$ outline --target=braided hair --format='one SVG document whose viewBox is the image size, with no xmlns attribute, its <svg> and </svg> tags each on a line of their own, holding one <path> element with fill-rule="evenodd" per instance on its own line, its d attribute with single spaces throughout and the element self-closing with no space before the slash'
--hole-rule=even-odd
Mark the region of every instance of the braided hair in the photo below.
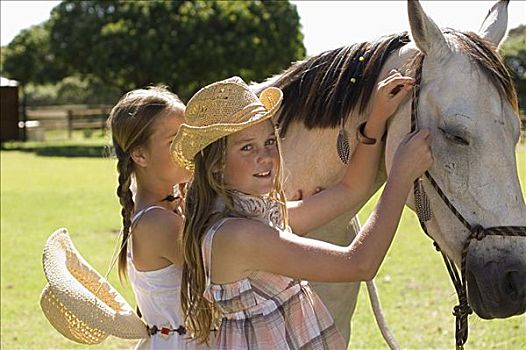
<svg viewBox="0 0 526 350">
<path fill-rule="evenodd" d="M 133 90 L 124 95 L 113 108 L 108 119 L 108 125 L 112 135 L 112 143 L 114 154 L 117 159 L 118 184 L 116 193 L 121 205 L 122 227 L 121 231 L 122 241 L 119 252 L 118 265 L 119 276 L 121 280 L 126 279 L 127 257 L 127 244 L 131 229 L 131 219 L 134 213 L 134 198 L 131 187 L 134 171 L 134 162 L 130 154 L 135 148 L 146 144 L 153 132 L 152 126 L 157 117 L 161 116 L 170 111 L 184 110 L 184 105 L 179 98 L 164 87 L 148 87 L 150 88 Z"/>
</svg>

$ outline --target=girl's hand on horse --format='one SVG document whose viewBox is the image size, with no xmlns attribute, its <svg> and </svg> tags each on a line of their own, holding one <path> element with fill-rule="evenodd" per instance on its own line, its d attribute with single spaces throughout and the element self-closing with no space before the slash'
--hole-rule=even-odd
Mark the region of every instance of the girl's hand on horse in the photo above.
<svg viewBox="0 0 526 350">
<path fill-rule="evenodd" d="M 414 79 L 410 77 L 404 76 L 399 72 L 393 69 L 389 74 L 387 78 L 379 82 L 376 89 L 371 112 L 368 123 L 376 123 L 385 125 L 385 123 L 396 110 L 401 102 L 412 89 L 415 83 Z"/>
<path fill-rule="evenodd" d="M 431 151 L 431 137 L 430 132 L 426 129 L 422 129 L 422 130 L 408 134 L 399 145 L 394 155 L 393 164 L 389 177 L 403 178 L 410 184 L 417 178 L 421 176 L 424 172 L 430 168 L 433 162 L 433 159 Z"/>
</svg>

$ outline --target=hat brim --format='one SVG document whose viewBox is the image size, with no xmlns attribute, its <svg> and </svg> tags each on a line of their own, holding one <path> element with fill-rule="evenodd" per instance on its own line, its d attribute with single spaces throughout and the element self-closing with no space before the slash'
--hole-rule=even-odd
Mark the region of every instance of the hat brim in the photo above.
<svg viewBox="0 0 526 350">
<path fill-rule="evenodd" d="M 44 272 L 48 282 L 42 293 L 40 303 L 43 311 L 50 322 L 61 334 L 74 341 L 86 344 L 94 344 L 99 343 L 109 335 L 127 339 L 139 339 L 148 337 L 146 325 L 135 313 L 131 307 L 115 289 L 82 258 L 74 246 L 66 229 L 59 229 L 51 235 L 45 245 L 43 257 Z"/>
<path fill-rule="evenodd" d="M 273 87 L 268 87 L 260 95 L 260 100 L 265 108 L 266 112 L 255 114 L 245 121 L 237 123 L 220 123 L 203 126 L 193 126 L 183 123 L 173 141 L 171 149 L 173 158 L 176 163 L 185 168 L 192 171 L 194 170 L 194 158 L 197 153 L 216 141 L 224 137 L 232 134 L 269 119 L 273 117 L 279 109 L 284 95 L 280 89 Z"/>
</svg>

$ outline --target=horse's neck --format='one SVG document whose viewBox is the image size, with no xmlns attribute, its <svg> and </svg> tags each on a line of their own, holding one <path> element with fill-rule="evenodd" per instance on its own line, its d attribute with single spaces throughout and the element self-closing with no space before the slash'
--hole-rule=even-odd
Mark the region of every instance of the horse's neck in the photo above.
<svg viewBox="0 0 526 350">
<path fill-rule="evenodd" d="M 286 136 L 282 142 L 284 165 L 284 169 L 285 191 L 289 199 L 300 191 L 305 195 L 312 193 L 316 187 L 320 187 L 325 188 L 338 181 L 341 176 L 344 167 L 337 155 L 336 148 L 336 141 L 338 130 L 334 129 L 319 129 L 307 130 L 302 124 L 294 122 L 289 128 Z"/>
<path fill-rule="evenodd" d="M 286 136 L 282 143 L 285 168 L 284 174 L 285 178 L 285 190 L 289 197 L 300 190 L 304 193 L 311 193 L 317 187 L 325 188 L 341 179 L 345 171 L 345 166 L 341 161 L 338 155 L 336 146 L 339 128 L 327 129 L 317 129 L 307 130 L 301 123 L 293 122 L 289 128 Z M 404 49 L 395 51 L 387 61 L 383 68 L 379 79 L 385 78 L 392 69 L 400 69 L 414 53 L 414 48 Z M 358 124 L 367 119 L 367 111 L 361 114 L 356 110 L 347 119 L 345 127 L 349 140 L 351 152 L 356 148 L 357 142 L 355 130 Z M 385 164 L 381 162 L 377 176 L 375 191 L 386 180 Z M 258 90 L 269 85 L 268 81 L 257 85 Z"/>
</svg>

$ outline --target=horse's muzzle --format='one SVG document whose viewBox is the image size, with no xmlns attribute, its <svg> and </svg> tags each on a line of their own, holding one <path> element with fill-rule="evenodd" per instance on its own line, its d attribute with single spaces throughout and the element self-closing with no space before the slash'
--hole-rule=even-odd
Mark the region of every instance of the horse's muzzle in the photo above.
<svg viewBox="0 0 526 350">
<path fill-rule="evenodd" d="M 466 262 L 468 298 L 471 306 L 478 316 L 484 319 L 505 318 L 525 313 L 526 309 L 526 254 L 520 254 L 516 251 L 511 252 L 507 249 L 485 249 L 475 244 L 468 251 Z"/>
</svg>

